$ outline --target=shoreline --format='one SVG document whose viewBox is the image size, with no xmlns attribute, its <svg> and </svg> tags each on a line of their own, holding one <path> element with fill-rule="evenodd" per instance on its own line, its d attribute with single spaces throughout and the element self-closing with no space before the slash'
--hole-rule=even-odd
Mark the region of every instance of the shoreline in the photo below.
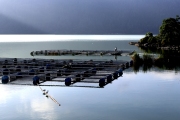
<svg viewBox="0 0 180 120">
<path fill-rule="evenodd" d="M 171 45 L 165 46 L 160 46 L 157 44 L 153 44 L 155 43 L 151 44 L 149 43 L 141 44 L 138 42 L 129 42 L 130 45 L 134 45 L 138 47 L 143 47 L 150 48 L 154 48 L 164 50 L 179 50 L 180 46 L 174 46 L 176 45 L 169 46 Z"/>
</svg>

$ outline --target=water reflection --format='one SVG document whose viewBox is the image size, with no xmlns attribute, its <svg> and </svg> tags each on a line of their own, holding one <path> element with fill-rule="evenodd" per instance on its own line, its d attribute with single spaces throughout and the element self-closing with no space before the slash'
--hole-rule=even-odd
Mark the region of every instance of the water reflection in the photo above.
<svg viewBox="0 0 180 120">
<path fill-rule="evenodd" d="M 106 120 L 110 119 L 115 120 L 119 119 L 132 120 L 141 120 L 142 118 L 148 120 L 160 120 L 158 119 L 168 120 L 171 118 L 175 118 L 172 120 L 180 120 L 179 111 L 180 109 L 178 105 L 180 99 L 179 84 L 180 86 L 179 80 L 180 72 L 175 73 L 175 70 L 163 70 L 158 68 L 152 67 L 148 74 L 143 72 L 143 68 L 141 66 L 138 73 L 133 73 L 133 68 L 129 67 L 131 68 L 125 70 L 123 76 L 118 78 L 108 85 L 103 89 L 86 88 L 78 87 L 57 87 L 43 86 L 42 89 L 49 90 L 50 94 L 58 101 L 63 105 L 61 107 L 57 106 L 54 102 L 43 96 L 38 86 L 0 85 L 0 93 L 2 97 L 0 99 L 1 108 L 0 111 L 2 115 L 3 113 L 2 119 L 7 119 L 7 118 L 16 120 L 23 119 L 31 120 L 32 119 L 40 119 L 45 120 L 52 119 L 56 120 L 61 119 L 70 120 L 74 118 L 78 118 L 80 120 L 84 120 L 85 118 L 93 120 L 102 119 Z M 10 114 L 5 111 L 10 111 L 12 116 L 7 116 Z"/>
<path fill-rule="evenodd" d="M 119 119 L 126 120 L 161 120 L 159 119 L 168 120 L 172 119 L 175 120 L 180 120 L 180 109 L 179 105 L 180 97 L 180 75 L 179 68 L 177 67 L 170 69 L 160 69 L 154 65 L 151 66 L 137 66 L 131 67 L 125 70 L 123 76 L 113 81 L 106 86 L 102 89 L 98 89 L 83 87 L 63 87 L 59 86 L 55 87 L 49 86 L 43 86 L 43 88 L 48 89 L 50 93 L 57 101 L 61 103 L 61 107 L 57 106 L 54 102 L 47 98 L 42 95 L 42 93 L 37 86 L 11 85 L 0 85 L 0 95 L 1 93 L 0 102 L 1 107 L 0 110 L 1 119 L 5 120 L 10 119 L 16 120 L 23 119 L 30 120 L 37 119 L 46 120 L 50 119 L 57 120 L 61 119 L 66 120 L 78 119 L 79 120 L 89 119 L 94 120 L 100 119 L 107 120 L 115 120 Z M 28 43 L 31 45 L 25 45 L 25 47 L 29 49 L 26 53 L 22 53 L 22 48 L 20 52 L 18 50 L 18 57 L 29 57 L 28 54 L 33 48 L 29 46 L 36 46 L 36 44 Z M 15 52 L 8 52 L 4 57 L 13 57 L 11 56 L 17 57 Z M 105 46 L 112 45 L 106 49 L 114 48 L 114 45 L 109 42 Z M 63 47 L 65 44 L 57 45 L 56 48 Z M 36 49 L 39 50 L 41 45 L 38 43 Z M 91 83 L 90 85 L 88 82 L 88 85 L 92 86 L 98 84 Z M 21 48 L 21 47 L 15 44 L 16 49 Z M 50 81 L 49 83 L 50 85 L 57 84 Z M 85 56 L 83 59 L 89 59 L 90 57 Z M 82 47 L 87 47 L 87 45 L 81 44 Z M 79 85 L 84 85 L 84 83 L 76 83 Z M 49 44 L 43 48 L 45 49 L 50 45 Z M 10 44 L 12 48 L 15 46 Z M 68 58 L 72 59 L 72 55 Z M 137 71 L 135 75 L 134 70 Z M 5 50 L 2 44 L 2 48 Z M 103 59 L 107 59 L 104 56 Z M 118 59 L 122 59 L 120 56 Z M 110 59 L 114 59 L 114 57 Z"/>
<path fill-rule="evenodd" d="M 179 73 L 177 72 L 180 71 L 180 66 L 174 66 L 176 65 L 172 66 L 172 64 L 163 64 L 162 66 L 150 65 L 146 65 L 142 64 L 144 65 L 133 65 L 133 68 L 132 66 L 134 73 L 138 73 L 141 69 L 144 73 L 146 73 L 150 71 L 154 70 L 154 66 L 156 68 L 157 67 L 163 70 L 174 70 L 175 73 Z"/>
<path fill-rule="evenodd" d="M 48 103 L 50 102 L 48 101 L 44 98 L 42 99 L 33 99 L 31 102 L 31 108 L 36 112 L 43 112 L 41 113 L 45 112 L 52 111 L 55 109 L 51 106 L 53 105 Z M 39 102 L 40 101 L 42 102 Z"/>
<path fill-rule="evenodd" d="M 178 71 L 180 67 L 180 54 L 179 50 L 166 50 L 153 48 L 141 47 L 139 48 L 144 52 L 143 56 L 139 58 L 139 54 L 136 54 L 133 59 L 135 60 L 134 64 L 133 69 L 134 67 L 134 72 L 138 72 L 139 71 L 139 67 L 142 67 L 144 72 L 146 72 L 150 70 L 153 66 L 155 66 L 159 68 L 163 69 L 167 70 L 166 69 Z"/>
</svg>

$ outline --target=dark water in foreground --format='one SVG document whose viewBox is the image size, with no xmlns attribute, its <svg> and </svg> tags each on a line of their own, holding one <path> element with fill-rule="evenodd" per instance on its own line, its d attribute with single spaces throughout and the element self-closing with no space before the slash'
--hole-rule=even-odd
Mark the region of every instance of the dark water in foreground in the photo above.
<svg viewBox="0 0 180 120">
<path fill-rule="evenodd" d="M 164 70 L 156 68 L 151 68 L 151 70 L 145 73 L 141 70 L 135 74 L 131 67 L 130 69 L 125 70 L 123 76 L 114 81 L 103 88 L 94 88 L 72 87 L 53 87 L 43 86 L 42 88 L 49 90 L 49 94 L 57 100 L 61 105 L 60 107 L 51 100 L 45 97 L 37 86 L 9 85 L 4 85 L 0 84 L 0 115 L 2 120 L 22 120 L 26 119 L 33 120 L 37 119 L 42 120 L 60 120 L 58 119 L 69 120 L 75 119 L 82 120 L 118 120 L 116 119 L 128 120 L 180 120 L 180 72 L 173 70 Z M 72 42 L 60 42 L 28 43 L 0 43 L 0 53 L 1 57 L 34 58 L 29 53 L 34 50 L 55 49 L 100 49 L 110 50 L 117 46 L 120 49 L 135 50 L 141 52 L 139 49 L 134 46 L 130 46 L 127 41 L 96 41 Z M 97 56 L 94 58 L 89 56 L 85 59 L 114 59 L 114 56 L 107 58 L 104 56 Z M 72 58 L 77 59 L 85 57 L 76 57 L 68 56 L 64 57 L 60 56 L 58 57 L 52 56 L 47 58 Z M 128 60 L 130 56 L 119 56 L 118 59 L 124 59 Z M 94 86 L 99 86 L 95 84 L 87 84 Z M 56 83 L 50 82 L 51 85 Z M 76 85 L 82 84 L 81 82 Z"/>
</svg>

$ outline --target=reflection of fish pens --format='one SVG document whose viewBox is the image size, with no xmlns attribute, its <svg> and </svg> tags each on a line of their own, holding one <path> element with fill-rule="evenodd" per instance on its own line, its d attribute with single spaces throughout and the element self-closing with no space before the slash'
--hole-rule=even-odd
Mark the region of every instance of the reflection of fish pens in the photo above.
<svg viewBox="0 0 180 120">
<path fill-rule="evenodd" d="M 130 62 L 124 61 L 95 61 L 91 60 L 87 61 L 74 60 L 76 61 L 70 60 L 59 60 L 49 59 L 51 60 L 45 59 L 20 59 L 14 58 L 5 59 L 1 58 L 0 61 L 0 65 L 1 83 L 5 84 L 18 85 L 29 85 L 50 86 L 61 86 L 82 87 L 94 87 L 96 88 L 103 87 L 114 80 L 123 75 L 123 71 L 126 67 L 127 68 L 133 64 L 131 60 Z M 90 84 L 88 83 L 98 84 L 98 86 L 88 86 L 87 83 Z M 78 83 L 83 83 L 83 85 L 75 85 Z"/>
</svg>

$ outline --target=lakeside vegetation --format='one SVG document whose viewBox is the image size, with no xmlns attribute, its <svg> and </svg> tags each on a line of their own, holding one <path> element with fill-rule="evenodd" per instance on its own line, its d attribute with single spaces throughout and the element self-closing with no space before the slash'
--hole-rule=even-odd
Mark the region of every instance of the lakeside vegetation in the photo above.
<svg viewBox="0 0 180 120">
<path fill-rule="evenodd" d="M 152 67 L 153 66 L 154 66 L 165 69 L 173 69 L 179 66 L 180 66 L 180 62 L 179 64 L 180 58 L 180 18 L 177 14 L 176 18 L 170 18 L 164 19 L 161 26 L 160 27 L 159 32 L 160 33 L 155 36 L 151 32 L 147 32 L 144 38 L 141 39 L 137 42 L 131 42 L 130 44 L 138 46 L 141 50 L 145 52 L 145 54 L 141 57 L 136 53 L 132 55 L 132 59 L 134 62 L 134 71 L 138 71 L 139 67 L 142 66 L 144 71 L 146 71 Z M 155 58 L 149 54 L 151 54 L 152 53 L 159 54 L 159 57 Z"/>
<path fill-rule="evenodd" d="M 147 32 L 144 38 L 140 39 L 139 43 L 138 41 L 139 46 L 157 47 L 167 47 L 171 48 L 174 47 L 178 47 L 179 50 L 180 42 L 180 18 L 177 14 L 176 18 L 170 18 L 164 19 L 161 26 L 160 25 L 159 34 L 155 36 L 154 37 L 153 33 L 149 32 Z"/>
<path fill-rule="evenodd" d="M 180 68 L 180 63 L 179 61 L 180 59 L 178 59 L 174 57 L 173 58 L 171 57 L 170 59 L 169 54 L 165 53 L 167 54 L 160 54 L 158 58 L 155 58 L 153 55 L 147 54 L 146 53 L 141 56 L 137 53 L 136 52 L 132 55 L 131 56 L 131 57 L 133 61 L 133 69 L 136 74 L 139 70 L 141 66 L 143 68 L 141 69 L 145 72 L 146 72 L 152 68 L 153 66 L 163 69 L 175 69 L 175 70 Z"/>
</svg>

